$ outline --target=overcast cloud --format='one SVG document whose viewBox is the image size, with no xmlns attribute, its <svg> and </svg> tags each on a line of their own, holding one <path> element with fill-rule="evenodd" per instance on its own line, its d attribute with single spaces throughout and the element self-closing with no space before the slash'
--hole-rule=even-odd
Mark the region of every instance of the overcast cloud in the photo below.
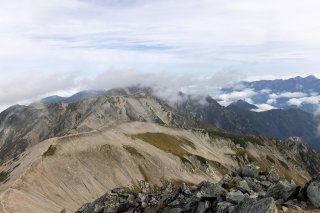
<svg viewBox="0 0 320 213">
<path fill-rule="evenodd" d="M 8 1 L 0 0 L 0 108 L 8 105 L 34 100 L 48 94 L 68 94 L 83 88 L 119 86 L 142 81 L 146 84 L 155 84 L 163 80 L 167 84 L 176 88 L 181 87 L 198 91 L 202 89 L 213 90 L 212 85 L 218 87 L 225 83 L 244 77 L 257 79 L 267 76 L 271 78 L 283 76 L 318 74 L 320 65 L 320 21 L 320 2 L 316 0 L 284 0 L 280 1 L 272 0 L 232 0 L 228 1 L 218 0 L 91 0 L 14 0 Z"/>
</svg>

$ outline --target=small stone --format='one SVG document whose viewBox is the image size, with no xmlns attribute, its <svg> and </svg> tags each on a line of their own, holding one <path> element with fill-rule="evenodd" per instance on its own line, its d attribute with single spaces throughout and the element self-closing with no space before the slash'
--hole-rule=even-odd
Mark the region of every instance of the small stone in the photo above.
<svg viewBox="0 0 320 213">
<path fill-rule="evenodd" d="M 257 178 L 257 180 L 262 181 L 266 181 L 267 179 L 265 175 L 259 175 Z"/>
<path fill-rule="evenodd" d="M 140 188 L 143 193 L 150 193 L 151 192 L 151 188 L 150 184 L 146 181 L 143 180 L 138 182 Z"/>
<path fill-rule="evenodd" d="M 283 206 L 282 207 L 282 211 L 284 212 L 288 212 L 289 210 L 287 207 Z"/>
</svg>

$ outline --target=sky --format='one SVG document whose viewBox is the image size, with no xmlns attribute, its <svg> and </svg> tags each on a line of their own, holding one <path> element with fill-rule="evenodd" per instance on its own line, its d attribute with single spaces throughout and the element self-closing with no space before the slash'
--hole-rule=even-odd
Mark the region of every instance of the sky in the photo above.
<svg viewBox="0 0 320 213">
<path fill-rule="evenodd" d="M 320 54 L 320 2 L 316 0 L 191 0 L 38 0 L 0 0 L 0 111 L 10 105 L 18 103 L 23 104 L 51 94 L 68 95 L 83 89 L 106 88 L 125 86 L 130 83 L 142 83 L 148 81 L 154 84 L 161 82 L 166 86 L 194 88 L 195 83 L 202 89 L 215 85 L 220 87 L 241 80 L 272 79 L 298 75 L 305 76 L 311 74 L 319 76 Z"/>
</svg>

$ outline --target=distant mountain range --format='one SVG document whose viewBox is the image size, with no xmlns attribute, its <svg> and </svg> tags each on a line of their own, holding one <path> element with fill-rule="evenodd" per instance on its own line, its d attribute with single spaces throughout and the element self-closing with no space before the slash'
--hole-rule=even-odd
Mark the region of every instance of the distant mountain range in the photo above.
<svg viewBox="0 0 320 213">
<path fill-rule="evenodd" d="M 215 100 L 209 97 L 206 98 L 206 103 L 204 104 L 198 100 L 189 97 L 186 101 L 177 103 L 174 108 L 182 115 L 190 120 L 195 119 L 197 124 L 208 127 L 213 126 L 229 131 L 245 134 L 260 135 L 282 139 L 292 136 L 297 136 L 301 138 L 312 147 L 320 150 L 318 132 L 318 121 L 312 114 L 298 109 L 276 109 L 260 112 L 251 111 L 257 107 L 244 101 L 238 101 L 226 107 L 222 106 Z"/>
<path fill-rule="evenodd" d="M 308 112 L 314 113 L 319 108 L 320 96 L 320 79 L 319 79 L 312 75 L 311 75 L 304 78 L 299 76 L 290 79 L 264 80 L 249 82 L 241 82 L 234 86 L 227 88 L 222 89 L 222 94 L 229 95 L 233 95 L 237 93 L 237 92 L 248 93 L 248 95 L 244 97 L 240 97 L 251 101 L 252 103 L 257 105 L 266 104 L 271 107 L 283 109 L 298 108 Z M 220 99 L 218 98 L 218 101 L 223 101 Z"/>
</svg>

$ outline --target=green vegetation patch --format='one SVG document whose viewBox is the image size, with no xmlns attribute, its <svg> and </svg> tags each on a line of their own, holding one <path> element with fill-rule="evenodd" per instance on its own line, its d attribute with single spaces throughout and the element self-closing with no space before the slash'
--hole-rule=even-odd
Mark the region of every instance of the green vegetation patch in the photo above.
<svg viewBox="0 0 320 213">
<path fill-rule="evenodd" d="M 54 155 L 56 151 L 56 147 L 54 145 L 50 145 L 47 151 L 44 153 L 43 154 L 44 157 L 53 156 Z"/>
<path fill-rule="evenodd" d="M 140 157 L 138 158 L 143 158 L 144 160 L 144 156 L 139 152 L 138 151 L 138 150 L 131 146 L 125 145 L 122 147 L 133 156 Z"/>
<path fill-rule="evenodd" d="M 0 183 L 4 183 L 9 179 L 10 173 L 9 171 L 1 171 L 0 174 Z"/>
<path fill-rule="evenodd" d="M 170 135 L 162 133 L 152 133 L 148 132 L 148 133 L 137 134 L 130 136 L 134 139 L 139 139 L 148 143 L 166 152 L 171 153 L 178 156 L 183 156 L 184 154 L 188 154 L 188 153 L 185 149 L 185 147 L 189 147 L 193 149 L 195 149 L 195 145 L 190 141 L 182 137 Z"/>
<path fill-rule="evenodd" d="M 263 139 L 262 137 L 258 136 L 244 135 L 228 132 L 221 130 L 220 131 L 210 129 L 212 130 L 206 130 L 206 134 L 207 132 L 211 138 L 219 138 L 230 139 L 233 143 L 238 144 L 242 147 L 244 148 L 247 146 L 247 142 L 251 142 L 251 143 L 259 145 L 264 146 Z"/>
</svg>

